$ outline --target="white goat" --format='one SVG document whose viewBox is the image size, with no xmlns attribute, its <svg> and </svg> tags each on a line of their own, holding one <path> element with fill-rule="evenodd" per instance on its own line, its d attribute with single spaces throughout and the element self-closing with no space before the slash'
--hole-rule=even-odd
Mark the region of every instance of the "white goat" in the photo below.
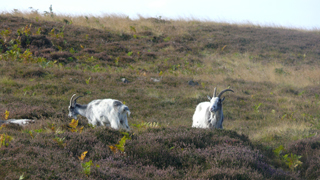
<svg viewBox="0 0 320 180">
<path fill-rule="evenodd" d="M 213 97 L 207 96 L 210 101 L 211 102 L 203 102 L 198 104 L 194 113 L 192 127 L 199 128 L 212 128 L 223 129 L 223 128 L 222 124 L 224 119 L 222 107 L 222 102 L 224 101 L 225 97 L 221 99 L 221 95 L 226 92 L 229 91 L 235 92 L 231 89 L 226 89 L 220 92 L 218 96 L 216 96 L 216 87 L 214 90 Z"/>
<path fill-rule="evenodd" d="M 99 126 L 101 125 L 106 126 L 110 126 L 115 129 L 118 129 L 122 128 L 128 130 L 130 130 L 127 119 L 127 112 L 130 116 L 130 112 L 128 107 L 121 102 L 117 100 L 111 99 L 100 99 L 91 101 L 89 104 L 85 105 L 81 105 L 76 103 L 77 98 L 81 97 L 83 96 L 79 96 L 74 99 L 73 99 L 76 94 L 75 94 L 70 98 L 69 112 L 68 116 L 77 119 L 77 115 L 79 114 L 87 118 L 89 123 L 95 126 Z"/>
<path fill-rule="evenodd" d="M 31 123 L 35 123 L 35 122 L 34 120 L 26 119 L 9 119 L 7 120 L 0 120 L 0 125 L 5 124 L 13 124 L 20 125 L 22 126 L 27 125 Z"/>
</svg>

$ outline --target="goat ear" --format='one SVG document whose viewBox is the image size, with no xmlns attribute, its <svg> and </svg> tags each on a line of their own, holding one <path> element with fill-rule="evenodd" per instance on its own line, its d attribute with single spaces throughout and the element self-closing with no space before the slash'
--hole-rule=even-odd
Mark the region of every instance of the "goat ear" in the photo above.
<svg viewBox="0 0 320 180">
<path fill-rule="evenodd" d="M 221 100 L 221 104 L 225 99 L 225 98 L 224 96 Z"/>
<path fill-rule="evenodd" d="M 212 98 L 208 95 L 207 96 L 207 97 L 210 101 Z"/>
</svg>

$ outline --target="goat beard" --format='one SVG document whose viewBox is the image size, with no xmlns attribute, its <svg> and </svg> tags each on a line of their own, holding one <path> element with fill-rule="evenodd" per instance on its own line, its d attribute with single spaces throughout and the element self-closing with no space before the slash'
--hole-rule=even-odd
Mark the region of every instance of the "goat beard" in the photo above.
<svg viewBox="0 0 320 180">
<path fill-rule="evenodd" d="M 209 127 L 209 128 L 213 128 L 214 127 L 212 123 L 212 119 L 209 119 L 208 123 Z"/>
<path fill-rule="evenodd" d="M 208 124 L 210 124 L 210 127 L 213 126 L 212 122 L 214 117 L 216 114 L 216 112 L 211 112 L 211 116 L 209 120 L 208 119 Z"/>
<path fill-rule="evenodd" d="M 216 114 L 216 112 L 214 111 L 210 113 L 212 114 L 211 115 L 210 120 L 213 119 L 213 118 Z"/>
</svg>

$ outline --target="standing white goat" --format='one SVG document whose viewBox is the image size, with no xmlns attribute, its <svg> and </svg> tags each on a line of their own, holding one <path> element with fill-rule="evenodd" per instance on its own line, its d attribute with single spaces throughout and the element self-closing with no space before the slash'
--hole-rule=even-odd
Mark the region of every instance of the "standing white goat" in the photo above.
<svg viewBox="0 0 320 180">
<path fill-rule="evenodd" d="M 229 91 L 235 92 L 231 89 L 226 89 L 220 92 L 218 96 L 216 96 L 216 87 L 214 90 L 213 97 L 207 96 L 210 101 L 211 102 L 203 102 L 198 104 L 194 113 L 192 127 L 199 128 L 212 128 L 223 129 L 222 122 L 223 124 L 224 115 L 223 117 L 222 102 L 224 101 L 225 97 L 221 99 L 221 95 L 226 92 Z"/>
<path fill-rule="evenodd" d="M 79 114 L 87 118 L 89 123 L 95 126 L 99 126 L 101 125 L 106 126 L 110 126 L 115 129 L 118 129 L 122 128 L 128 130 L 130 130 L 127 119 L 127 112 L 130 116 L 130 112 L 128 107 L 121 102 L 117 100 L 111 99 L 100 99 L 91 101 L 89 104 L 85 105 L 81 105 L 76 103 L 77 98 L 81 97 L 83 96 L 79 96 L 74 99 L 73 99 L 76 94 L 75 94 L 70 98 L 69 112 L 68 116 L 77 119 L 77 115 Z"/>
</svg>

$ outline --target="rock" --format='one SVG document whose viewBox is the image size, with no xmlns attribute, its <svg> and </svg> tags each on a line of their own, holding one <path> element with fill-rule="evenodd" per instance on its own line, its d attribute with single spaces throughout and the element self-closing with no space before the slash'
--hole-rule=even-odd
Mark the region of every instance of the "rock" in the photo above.
<svg viewBox="0 0 320 180">
<path fill-rule="evenodd" d="M 125 78 L 121 78 L 121 81 L 124 83 L 129 83 L 129 81 Z"/>
<path fill-rule="evenodd" d="M 200 84 L 199 83 L 192 80 L 190 80 L 189 82 L 188 80 L 188 85 L 192 86 L 196 86 Z"/>
<path fill-rule="evenodd" d="M 160 82 L 162 80 L 162 76 L 159 78 L 151 78 L 150 80 L 154 82 Z"/>
</svg>

